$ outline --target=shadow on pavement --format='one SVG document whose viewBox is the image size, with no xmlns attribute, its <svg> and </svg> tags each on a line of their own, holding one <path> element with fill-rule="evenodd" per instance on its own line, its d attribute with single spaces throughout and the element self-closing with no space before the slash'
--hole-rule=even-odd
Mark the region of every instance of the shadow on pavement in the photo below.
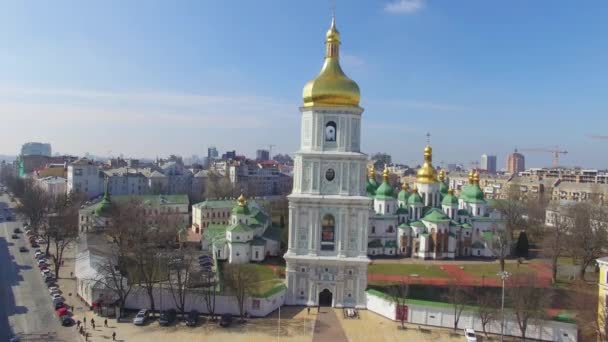
<svg viewBox="0 0 608 342">
<path fill-rule="evenodd" d="M 17 264 L 14 257 L 9 251 L 9 244 L 5 237 L 0 237 L 0 296 L 2 304 L 0 307 L 0 341 L 7 341 L 14 334 L 10 326 L 8 318 L 13 315 L 27 313 L 28 309 L 23 306 L 17 306 L 13 294 L 12 287 L 17 285 L 24 280 L 21 274 L 22 270 L 32 269 L 30 266 L 23 266 Z"/>
</svg>

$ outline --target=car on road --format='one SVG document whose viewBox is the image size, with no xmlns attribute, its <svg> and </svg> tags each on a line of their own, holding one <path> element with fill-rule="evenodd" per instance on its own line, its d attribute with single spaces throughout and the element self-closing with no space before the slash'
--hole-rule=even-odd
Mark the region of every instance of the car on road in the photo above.
<svg viewBox="0 0 608 342">
<path fill-rule="evenodd" d="M 40 246 L 35 242 L 32 242 L 31 245 L 32 248 L 36 248 Z"/>
<path fill-rule="evenodd" d="M 43 270 L 42 269 L 41 274 L 44 276 L 46 276 L 51 274 L 51 271 L 47 269 Z"/>
<path fill-rule="evenodd" d="M 72 326 L 74 324 L 74 320 L 70 317 L 66 315 L 60 317 L 62 326 Z"/>
<path fill-rule="evenodd" d="M 193 310 L 188 313 L 188 314 L 186 322 L 186 325 L 192 327 L 196 326 L 198 323 L 199 317 L 199 313 L 197 310 Z"/>
<path fill-rule="evenodd" d="M 37 250 L 34 255 L 37 260 L 40 257 L 44 257 L 44 253 L 39 250 Z"/>
<path fill-rule="evenodd" d="M 65 307 L 65 304 L 63 302 L 59 302 L 55 304 L 54 305 L 55 310 L 56 310 L 60 308 Z"/>
<path fill-rule="evenodd" d="M 466 339 L 467 342 L 477 342 L 475 330 L 469 328 L 465 328 L 464 331 L 464 332 Z"/>
<path fill-rule="evenodd" d="M 219 324 L 222 327 L 229 327 L 232 323 L 232 315 L 230 314 L 223 314 L 221 317 Z"/>
<path fill-rule="evenodd" d="M 12 234 L 11 237 L 13 239 L 19 239 L 19 235 L 15 234 Z"/>
<path fill-rule="evenodd" d="M 149 311 L 145 309 L 140 309 L 133 320 L 133 324 L 136 325 L 144 325 L 147 320 L 149 317 Z"/>
<path fill-rule="evenodd" d="M 52 292 L 58 291 L 60 290 L 58 286 L 52 286 L 48 288 L 49 293 L 54 293 Z"/>
<path fill-rule="evenodd" d="M 169 309 L 171 310 L 161 311 L 159 318 L 159 324 L 162 326 L 167 326 L 172 323 L 173 323 L 176 318 L 176 311 L 173 309 Z"/>
<path fill-rule="evenodd" d="M 19 252 L 28 252 L 28 251 L 27 247 L 23 246 L 22 245 L 19 249 Z"/>
<path fill-rule="evenodd" d="M 38 259 L 37 262 L 38 265 L 44 264 L 48 264 L 46 262 L 46 259 Z"/>
<path fill-rule="evenodd" d="M 39 244 L 45 244 L 46 242 L 47 241 L 42 238 L 38 238 L 37 240 L 36 238 L 36 242 Z"/>
<path fill-rule="evenodd" d="M 18 227 L 13 229 L 13 233 L 21 233 L 22 232 Z"/>
<path fill-rule="evenodd" d="M 53 305 L 56 305 L 58 303 L 63 303 L 64 301 L 64 299 L 62 298 L 53 298 L 52 301 Z"/>
<path fill-rule="evenodd" d="M 60 295 L 62 294 L 54 293 L 50 295 L 52 296 L 51 297 L 52 299 L 61 298 L 63 299 L 64 298 Z"/>
<path fill-rule="evenodd" d="M 62 292 L 58 289 L 55 290 L 50 292 L 51 297 L 52 296 L 57 295 L 61 296 L 62 294 Z"/>
</svg>

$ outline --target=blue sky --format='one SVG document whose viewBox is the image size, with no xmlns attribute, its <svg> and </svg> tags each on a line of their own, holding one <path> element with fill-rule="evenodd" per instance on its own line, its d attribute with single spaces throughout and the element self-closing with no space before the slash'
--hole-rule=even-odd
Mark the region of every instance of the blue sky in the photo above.
<svg viewBox="0 0 608 342">
<path fill-rule="evenodd" d="M 0 16 L 0 154 L 16 154 L 24 141 L 51 142 L 54 150 L 74 154 L 92 153 L 151 157 L 170 154 L 204 155 L 208 145 L 217 145 L 220 150 L 233 149 L 249 155 L 272 142 L 275 152 L 293 153 L 299 143 L 299 110 L 302 86 L 320 70 L 323 57 L 323 40 L 330 21 L 330 0 L 290 1 L 273 0 L 241 1 L 17 1 L 4 3 Z M 342 68 L 360 85 L 364 109 L 363 150 L 368 153 L 387 151 L 399 162 L 414 163 L 421 161 L 426 132 L 431 132 L 436 164 L 478 160 L 482 153 L 497 154 L 500 168 L 513 147 L 550 147 L 556 144 L 570 152 L 561 162 L 566 165 L 607 168 L 608 140 L 593 140 L 586 135 L 608 135 L 608 42 L 608 1 L 514 0 L 505 1 L 337 0 L 337 25 L 342 35 Z M 551 154 L 528 153 L 529 166 L 550 166 Z"/>
</svg>

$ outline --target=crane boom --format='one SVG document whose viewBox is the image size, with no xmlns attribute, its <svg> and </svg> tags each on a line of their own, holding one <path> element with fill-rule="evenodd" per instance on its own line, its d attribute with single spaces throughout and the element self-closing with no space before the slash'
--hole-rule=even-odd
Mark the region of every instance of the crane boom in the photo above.
<svg viewBox="0 0 608 342">
<path fill-rule="evenodd" d="M 565 150 L 559 150 L 558 146 L 557 145 L 552 148 L 553 149 L 545 148 L 525 148 L 519 149 L 520 151 L 531 152 L 543 152 L 552 153 L 553 155 L 553 167 L 558 167 L 559 165 L 559 155 L 562 154 L 566 154 L 569 152 Z"/>
</svg>

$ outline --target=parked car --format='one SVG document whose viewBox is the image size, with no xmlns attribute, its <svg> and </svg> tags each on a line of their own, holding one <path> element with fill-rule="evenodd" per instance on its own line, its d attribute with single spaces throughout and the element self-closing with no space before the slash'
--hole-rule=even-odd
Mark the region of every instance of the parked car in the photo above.
<svg viewBox="0 0 608 342">
<path fill-rule="evenodd" d="M 31 245 L 32 248 L 36 248 L 40 246 L 35 242 L 32 242 Z"/>
<path fill-rule="evenodd" d="M 62 298 L 53 298 L 52 301 L 53 305 L 56 305 L 58 303 L 63 303 L 64 301 L 64 299 Z"/>
<path fill-rule="evenodd" d="M 144 325 L 147 320 L 149 317 L 149 311 L 145 309 L 140 309 L 133 320 L 133 324 L 136 325 Z"/>
<path fill-rule="evenodd" d="M 49 292 L 51 296 L 57 295 L 61 296 L 62 294 L 61 290 L 59 290 L 58 288 L 54 290 Z"/>
<path fill-rule="evenodd" d="M 465 328 L 464 331 L 464 332 L 466 339 L 467 342 L 477 342 L 475 330 L 469 328 Z"/>
<path fill-rule="evenodd" d="M 54 305 L 55 310 L 56 310 L 60 308 L 65 307 L 65 304 L 63 302 L 59 302 L 55 304 Z"/>
<path fill-rule="evenodd" d="M 39 250 L 37 250 L 34 255 L 37 260 L 39 257 L 43 257 L 44 255 L 44 253 Z"/>
<path fill-rule="evenodd" d="M 56 314 L 60 317 L 66 315 L 70 315 L 71 313 L 69 312 L 67 307 L 62 307 L 57 309 L 56 310 Z"/>
<path fill-rule="evenodd" d="M 60 290 L 58 286 L 52 286 L 48 288 L 49 292 L 49 293 L 53 293 L 52 292 Z"/>
<path fill-rule="evenodd" d="M 13 233 L 21 233 L 22 232 L 18 227 L 13 229 Z"/>
<path fill-rule="evenodd" d="M 38 265 L 45 264 L 46 264 L 46 259 L 38 259 L 37 262 Z"/>
<path fill-rule="evenodd" d="M 232 321 L 232 315 L 230 314 L 223 314 L 221 317 L 219 324 L 222 327 L 228 327 L 231 325 Z"/>
<path fill-rule="evenodd" d="M 22 245 L 19 249 L 20 252 L 26 252 L 28 251 L 27 247 L 23 246 Z"/>
<path fill-rule="evenodd" d="M 37 240 L 36 238 L 36 242 L 39 244 L 45 244 L 46 242 L 46 240 L 42 238 L 38 238 Z"/>
<path fill-rule="evenodd" d="M 49 276 L 44 277 L 45 284 L 46 283 L 54 283 L 56 279 L 54 277 L 51 273 Z"/>
<path fill-rule="evenodd" d="M 193 310 L 188 313 L 188 314 L 186 322 L 186 325 L 192 327 L 197 325 L 198 323 L 199 317 L 199 313 L 197 310 Z"/>
<path fill-rule="evenodd" d="M 170 324 L 175 320 L 176 316 L 176 311 L 173 309 L 169 309 L 171 310 L 161 311 L 159 319 L 159 324 L 162 326 L 166 326 Z"/>
<path fill-rule="evenodd" d="M 60 317 L 62 326 L 72 326 L 74 324 L 74 320 L 70 317 L 66 315 Z"/>
<path fill-rule="evenodd" d="M 61 298 L 63 299 L 64 298 L 60 295 L 62 294 L 54 293 L 50 295 L 52 296 L 51 297 L 52 299 Z"/>
<path fill-rule="evenodd" d="M 15 234 L 12 234 L 11 237 L 13 239 L 19 239 L 19 235 Z"/>
</svg>

